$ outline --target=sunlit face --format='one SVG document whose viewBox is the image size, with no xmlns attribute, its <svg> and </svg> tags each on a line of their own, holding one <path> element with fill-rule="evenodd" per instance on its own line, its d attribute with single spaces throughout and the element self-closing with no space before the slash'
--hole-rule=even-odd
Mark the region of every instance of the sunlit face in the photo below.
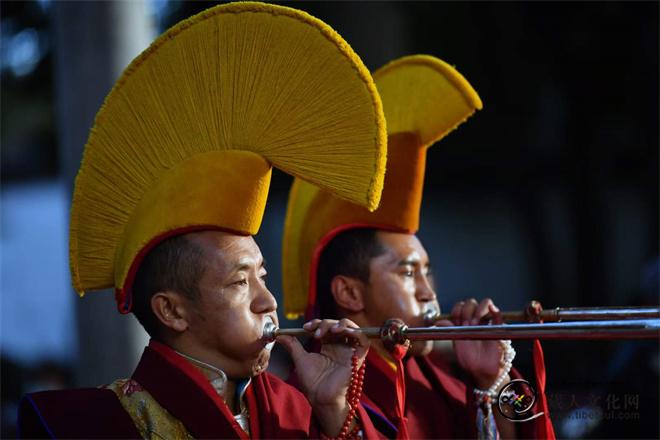
<svg viewBox="0 0 660 440">
<path fill-rule="evenodd" d="M 427 307 L 431 305 L 438 307 L 436 296 L 431 284 L 429 271 L 430 267 L 428 256 L 423 246 L 415 235 L 382 231 L 378 231 L 377 237 L 385 252 L 370 261 L 370 276 L 364 297 L 364 315 L 368 321 L 370 326 L 381 326 L 386 319 L 393 318 L 400 318 L 410 327 L 424 326 L 423 314 Z M 428 354 L 432 347 L 432 341 L 414 343 L 411 348 L 411 354 L 416 355 Z"/>
<path fill-rule="evenodd" d="M 206 231 L 189 235 L 189 239 L 201 246 L 204 252 L 206 269 L 199 282 L 199 299 L 194 302 L 188 302 L 188 338 L 195 345 L 194 350 L 197 355 L 212 362 L 230 377 L 248 377 L 265 371 L 270 357 L 270 346 L 266 345 L 262 338 L 264 325 L 269 320 L 277 324 L 277 302 L 266 286 L 264 260 L 258 246 L 251 236 L 241 236 L 215 231 Z"/>
</svg>

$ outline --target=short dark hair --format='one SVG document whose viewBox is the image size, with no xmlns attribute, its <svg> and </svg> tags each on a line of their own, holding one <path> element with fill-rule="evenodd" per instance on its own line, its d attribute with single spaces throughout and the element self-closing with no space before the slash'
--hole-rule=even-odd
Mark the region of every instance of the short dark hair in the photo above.
<svg viewBox="0 0 660 440">
<path fill-rule="evenodd" d="M 153 312 L 151 305 L 151 299 L 155 293 L 167 290 L 175 291 L 194 301 L 199 298 L 199 282 L 205 270 L 203 249 L 185 235 L 179 235 L 164 240 L 147 253 L 138 270 L 132 288 L 132 311 L 136 317 L 151 337 L 159 338 L 160 322 Z"/>
<path fill-rule="evenodd" d="M 316 288 L 319 317 L 334 319 L 340 318 L 331 289 L 331 283 L 333 278 L 338 275 L 342 275 L 356 278 L 365 283 L 369 283 L 370 271 L 370 262 L 372 258 L 383 254 L 385 250 L 379 241 L 377 235 L 378 230 L 374 228 L 355 228 L 340 233 L 329 242 L 321 253 L 318 263 Z"/>
</svg>

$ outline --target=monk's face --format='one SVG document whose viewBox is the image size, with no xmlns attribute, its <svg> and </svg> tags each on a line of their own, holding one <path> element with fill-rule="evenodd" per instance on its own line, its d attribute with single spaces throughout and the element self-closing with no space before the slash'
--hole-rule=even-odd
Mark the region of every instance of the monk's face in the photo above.
<svg viewBox="0 0 660 440">
<path fill-rule="evenodd" d="M 409 234 L 379 231 L 377 237 L 385 252 L 370 261 L 370 278 L 365 290 L 364 303 L 364 313 L 371 326 L 381 326 L 386 319 L 393 318 L 400 318 L 410 327 L 424 326 L 423 312 L 430 306 L 438 307 L 436 296 L 431 284 L 429 269 L 429 258 L 424 248 L 416 236 Z M 416 355 L 429 354 L 433 344 L 429 341 L 412 343 L 411 354 Z"/>
<path fill-rule="evenodd" d="M 264 371 L 268 365 L 272 344 L 267 345 L 262 338 L 265 323 L 271 320 L 277 325 L 277 302 L 266 286 L 264 260 L 259 248 L 251 236 L 241 236 L 215 231 L 206 231 L 199 233 L 190 234 L 189 238 L 203 248 L 206 269 L 199 282 L 199 298 L 190 304 L 188 318 L 188 338 L 196 346 L 194 351 L 202 359 L 210 359 L 230 377 L 248 377 Z"/>
</svg>

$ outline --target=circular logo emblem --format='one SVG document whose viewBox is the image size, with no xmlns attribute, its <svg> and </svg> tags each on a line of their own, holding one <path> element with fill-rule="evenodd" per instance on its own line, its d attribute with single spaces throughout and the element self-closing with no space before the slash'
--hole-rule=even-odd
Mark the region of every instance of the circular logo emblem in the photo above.
<svg viewBox="0 0 660 440">
<path fill-rule="evenodd" d="M 501 414 L 509 420 L 522 422 L 535 418 L 541 414 L 534 415 L 531 410 L 536 401 L 536 393 L 532 386 L 526 380 L 520 379 L 514 379 L 502 388 L 498 396 L 497 405 Z"/>
</svg>

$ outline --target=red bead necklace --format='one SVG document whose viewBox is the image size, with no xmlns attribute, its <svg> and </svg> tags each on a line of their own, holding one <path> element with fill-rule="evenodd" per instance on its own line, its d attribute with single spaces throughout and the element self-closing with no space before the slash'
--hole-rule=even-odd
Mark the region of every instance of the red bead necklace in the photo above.
<svg viewBox="0 0 660 440">
<path fill-rule="evenodd" d="M 355 440 L 360 439 L 360 426 L 357 422 L 353 428 L 354 429 L 350 429 L 356 414 L 362 392 L 366 365 L 358 366 L 358 358 L 355 350 L 351 360 L 351 374 L 350 383 L 347 392 L 346 399 L 348 403 L 349 409 L 347 416 L 337 437 L 328 437 L 322 434 L 322 438 L 329 440 Z"/>
</svg>

